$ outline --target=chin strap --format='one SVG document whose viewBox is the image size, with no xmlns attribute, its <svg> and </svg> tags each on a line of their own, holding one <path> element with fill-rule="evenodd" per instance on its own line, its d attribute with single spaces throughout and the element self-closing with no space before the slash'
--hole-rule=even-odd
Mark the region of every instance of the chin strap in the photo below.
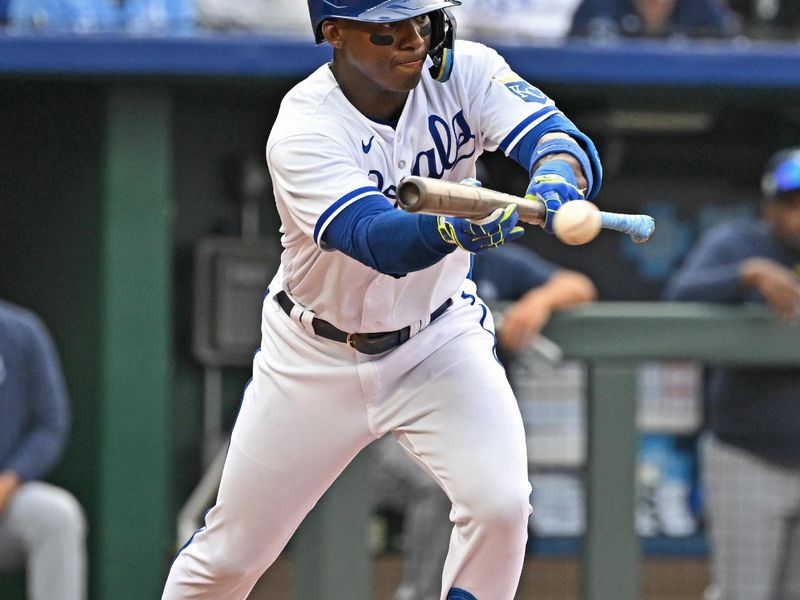
<svg viewBox="0 0 800 600">
<path fill-rule="evenodd" d="M 439 82 L 444 82 L 448 80 L 452 72 L 454 55 L 453 51 L 456 33 L 456 20 L 449 10 L 441 9 L 430 13 L 432 32 L 431 48 L 429 54 L 434 64 L 429 71 L 432 77 Z"/>
</svg>

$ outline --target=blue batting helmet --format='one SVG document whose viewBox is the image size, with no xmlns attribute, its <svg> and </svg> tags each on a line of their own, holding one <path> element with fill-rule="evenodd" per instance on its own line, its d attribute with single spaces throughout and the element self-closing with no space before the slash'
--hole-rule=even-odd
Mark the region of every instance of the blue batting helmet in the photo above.
<svg viewBox="0 0 800 600">
<path fill-rule="evenodd" d="M 768 161 L 762 180 L 762 191 L 765 199 L 772 200 L 786 193 L 800 192 L 800 146 L 779 151 Z"/>
<path fill-rule="evenodd" d="M 452 70 L 453 52 L 456 25 L 454 17 L 447 9 L 461 4 L 461 0 L 307 0 L 312 26 L 317 44 L 324 42 L 321 26 L 324 20 L 337 18 L 374 23 L 389 23 L 403 20 L 430 13 L 432 24 L 432 33 L 431 48 L 429 52 L 434 64 L 430 71 L 433 77 L 442 82 L 448 79 Z"/>
</svg>

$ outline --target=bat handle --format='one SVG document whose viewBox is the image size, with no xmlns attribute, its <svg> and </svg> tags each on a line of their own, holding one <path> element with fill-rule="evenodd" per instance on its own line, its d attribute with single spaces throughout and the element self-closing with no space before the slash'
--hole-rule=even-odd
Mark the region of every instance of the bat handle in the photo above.
<svg viewBox="0 0 800 600">
<path fill-rule="evenodd" d="M 609 229 L 628 234 L 635 243 L 644 243 L 650 239 L 655 229 L 655 223 L 653 218 L 648 215 L 632 214 L 622 214 L 600 211 L 601 221 L 602 228 Z"/>
</svg>

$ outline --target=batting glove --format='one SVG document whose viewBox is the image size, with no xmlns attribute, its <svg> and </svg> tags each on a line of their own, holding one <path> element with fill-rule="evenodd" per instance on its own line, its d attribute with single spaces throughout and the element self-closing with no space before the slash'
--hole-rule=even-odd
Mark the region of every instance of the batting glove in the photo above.
<svg viewBox="0 0 800 600">
<path fill-rule="evenodd" d="M 546 215 L 543 227 L 548 233 L 552 233 L 553 216 L 560 207 L 568 201 L 585 199 L 583 191 L 578 188 L 574 172 L 567 161 L 554 159 L 545 163 L 535 172 L 526 192 L 525 198 L 544 202 L 546 209 Z"/>
<path fill-rule="evenodd" d="M 524 232 L 523 227 L 517 225 L 519 219 L 516 205 L 512 204 L 504 208 L 499 208 L 481 220 L 471 220 L 458 217 L 439 216 L 437 220 L 439 234 L 446 243 L 454 245 L 471 253 L 478 253 L 501 245 L 508 241 L 519 238 Z"/>
</svg>

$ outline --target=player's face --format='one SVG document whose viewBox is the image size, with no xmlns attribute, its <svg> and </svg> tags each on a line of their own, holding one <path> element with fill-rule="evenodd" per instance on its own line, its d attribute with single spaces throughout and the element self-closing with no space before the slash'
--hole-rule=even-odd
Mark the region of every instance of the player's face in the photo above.
<svg viewBox="0 0 800 600">
<path fill-rule="evenodd" d="M 383 90 L 391 92 L 407 92 L 414 88 L 420 81 L 431 38 L 431 21 L 429 15 L 422 15 L 417 17 L 393 23 L 380 24 L 343 20 L 337 20 L 341 38 L 339 58 L 343 59 L 349 66 Z"/>
<path fill-rule="evenodd" d="M 775 234 L 783 243 L 792 248 L 800 250 L 800 191 L 799 191 L 780 198 L 771 202 L 766 208 L 766 215 L 772 224 L 773 230 Z"/>
</svg>

